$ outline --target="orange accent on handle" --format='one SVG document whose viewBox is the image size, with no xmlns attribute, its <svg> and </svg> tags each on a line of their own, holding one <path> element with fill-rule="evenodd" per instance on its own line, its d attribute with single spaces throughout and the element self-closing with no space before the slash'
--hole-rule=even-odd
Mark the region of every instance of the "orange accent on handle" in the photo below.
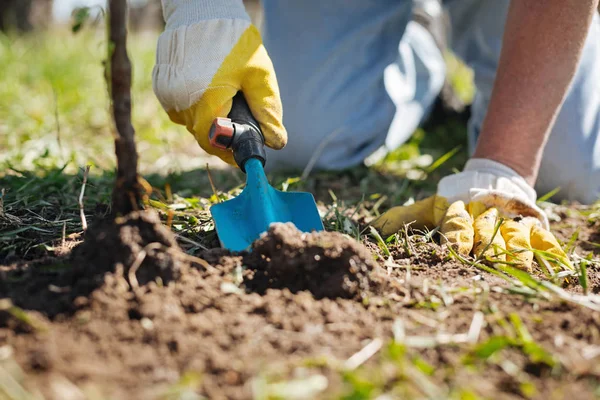
<svg viewBox="0 0 600 400">
<path fill-rule="evenodd" d="M 229 118 L 225 118 L 219 117 L 214 120 L 210 130 L 209 136 L 209 140 L 212 146 L 223 150 L 227 149 L 231 143 L 233 139 L 235 132 L 234 126 Z"/>
</svg>

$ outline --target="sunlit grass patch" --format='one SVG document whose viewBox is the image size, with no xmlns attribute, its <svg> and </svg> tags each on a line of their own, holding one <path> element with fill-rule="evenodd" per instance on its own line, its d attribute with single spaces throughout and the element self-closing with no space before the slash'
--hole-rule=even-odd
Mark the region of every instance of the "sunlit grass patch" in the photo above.
<svg viewBox="0 0 600 400">
<path fill-rule="evenodd" d="M 69 162 L 66 172 L 73 172 L 80 166 L 91 164 L 100 169 L 111 169 L 114 165 L 114 153 L 112 147 L 112 128 L 103 66 L 106 50 L 106 41 L 103 32 L 85 29 L 75 35 L 66 29 L 17 37 L 0 35 L 0 94 L 3 106 L 0 111 L 0 164 L 4 171 L 6 165 L 28 170 L 61 167 Z M 133 66 L 133 117 L 142 172 L 169 172 L 203 166 L 208 158 L 203 155 L 192 136 L 183 128 L 171 123 L 152 92 L 151 75 L 154 63 L 157 32 L 131 35 L 129 48 Z"/>
</svg>

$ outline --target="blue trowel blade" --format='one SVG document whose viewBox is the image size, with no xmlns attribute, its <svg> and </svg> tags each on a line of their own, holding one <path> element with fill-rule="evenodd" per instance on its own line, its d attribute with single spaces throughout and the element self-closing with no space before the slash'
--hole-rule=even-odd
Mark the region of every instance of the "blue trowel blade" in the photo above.
<svg viewBox="0 0 600 400">
<path fill-rule="evenodd" d="M 223 247 L 233 251 L 240 251 L 249 248 L 252 243 L 275 222 L 292 222 L 299 230 L 304 232 L 319 231 L 324 229 L 314 198 L 311 193 L 293 192 L 280 192 L 269 185 L 261 162 L 256 159 L 249 159 L 245 165 L 247 179 L 246 186 L 240 195 L 235 198 L 213 206 L 210 210 L 214 220 L 218 236 Z"/>
</svg>

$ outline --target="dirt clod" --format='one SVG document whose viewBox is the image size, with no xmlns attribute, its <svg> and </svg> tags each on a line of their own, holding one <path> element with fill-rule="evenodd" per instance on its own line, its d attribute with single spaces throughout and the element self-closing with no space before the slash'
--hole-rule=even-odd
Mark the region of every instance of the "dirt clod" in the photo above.
<svg viewBox="0 0 600 400">
<path fill-rule="evenodd" d="M 248 287 L 262 294 L 267 288 L 288 289 L 293 293 L 308 289 L 316 298 L 360 298 L 381 284 L 381 278 L 376 272 L 376 264 L 371 253 L 360 243 L 337 232 L 322 232 L 302 233 L 292 224 L 274 224 L 268 232 L 252 245 L 253 252 L 258 261 L 254 266 L 256 270 L 253 279 L 247 283 Z"/>
</svg>

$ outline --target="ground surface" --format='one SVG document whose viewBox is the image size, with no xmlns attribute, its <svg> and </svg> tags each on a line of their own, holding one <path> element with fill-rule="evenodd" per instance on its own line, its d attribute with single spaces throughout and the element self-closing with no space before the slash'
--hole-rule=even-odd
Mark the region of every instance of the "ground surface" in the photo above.
<svg viewBox="0 0 600 400">
<path fill-rule="evenodd" d="M 188 134 L 167 122 L 151 93 L 149 82 L 154 37 L 134 36 L 134 112 L 144 175 L 153 187 L 148 214 L 134 215 L 111 224 L 107 217 L 112 186 L 110 128 L 101 79 L 101 57 L 88 49 L 103 42 L 97 37 L 58 33 L 41 38 L 2 38 L 0 88 L 9 110 L 0 109 L 0 146 L 11 150 L 2 154 L 0 240 L 0 399 L 95 399 L 298 398 L 365 399 L 419 398 L 448 399 L 506 398 L 591 399 L 600 397 L 600 207 L 541 203 L 551 217 L 553 229 L 579 270 L 552 276 L 537 266 L 531 275 L 452 257 L 432 233 L 409 231 L 383 239 L 369 229 L 367 223 L 390 206 L 431 194 L 439 177 L 460 168 L 466 157 L 463 119 L 447 118 L 418 131 L 410 142 L 376 166 L 333 173 L 313 172 L 301 180 L 298 171 L 271 177 L 275 185 L 282 190 L 305 190 L 314 192 L 328 232 L 303 236 L 287 225 L 276 227 L 256 244 L 253 253 L 231 254 L 219 248 L 207 207 L 238 192 L 244 178 L 239 172 L 213 166 L 209 171 Z M 84 235 L 78 202 L 82 185 L 82 166 L 94 162 L 82 202 L 89 228 Z M 49 63 L 26 68 L 46 50 Z"/>
</svg>

